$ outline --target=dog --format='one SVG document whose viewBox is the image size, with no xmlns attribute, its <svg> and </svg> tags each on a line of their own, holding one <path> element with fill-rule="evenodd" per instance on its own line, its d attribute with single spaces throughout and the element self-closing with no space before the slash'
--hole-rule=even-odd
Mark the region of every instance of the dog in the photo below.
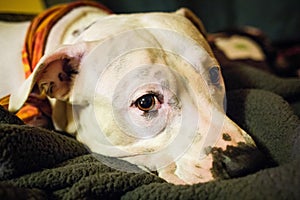
<svg viewBox="0 0 300 200">
<path fill-rule="evenodd" d="M 47 15 L 43 14 L 34 22 L 10 23 L 0 22 L 0 41 L 2 49 L 0 59 L 0 98 L 10 94 L 9 111 L 16 112 L 23 106 L 34 88 L 38 88 L 39 92 L 47 95 L 51 103 L 53 122 L 56 130 L 62 130 L 74 135 L 93 152 L 103 155 L 124 160 L 136 165 L 149 172 L 156 171 L 160 177 L 171 183 L 178 184 L 192 184 L 209 181 L 224 177 L 217 167 L 216 155 L 220 152 L 226 152 L 230 146 L 238 149 L 242 146 L 255 151 L 257 149 L 253 140 L 248 134 L 226 116 L 225 109 L 225 88 L 219 64 L 206 40 L 206 32 L 201 21 L 193 12 L 186 8 L 182 8 L 174 12 L 167 13 L 161 12 L 126 14 L 113 14 L 103 6 L 92 3 L 75 2 L 61 7 L 67 11 L 54 21 L 44 19 Z M 221 161 L 224 169 L 234 158 L 226 156 L 227 162 Z M 48 15 L 59 11 L 59 6 L 48 10 Z M 43 31 L 50 28 L 48 23 L 52 23 L 50 31 L 45 35 Z M 25 54 L 20 53 L 25 40 Z M 249 161 L 256 160 L 252 156 Z"/>
</svg>

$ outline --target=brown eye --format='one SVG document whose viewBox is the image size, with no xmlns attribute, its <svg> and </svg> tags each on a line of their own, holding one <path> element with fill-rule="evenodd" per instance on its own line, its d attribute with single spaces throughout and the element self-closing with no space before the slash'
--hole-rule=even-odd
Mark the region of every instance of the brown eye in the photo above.
<svg viewBox="0 0 300 200">
<path fill-rule="evenodd" d="M 148 94 L 144 95 L 137 99 L 135 103 L 135 106 L 142 111 L 146 112 L 152 110 L 154 108 L 155 104 L 155 95 L 151 94 Z"/>
</svg>

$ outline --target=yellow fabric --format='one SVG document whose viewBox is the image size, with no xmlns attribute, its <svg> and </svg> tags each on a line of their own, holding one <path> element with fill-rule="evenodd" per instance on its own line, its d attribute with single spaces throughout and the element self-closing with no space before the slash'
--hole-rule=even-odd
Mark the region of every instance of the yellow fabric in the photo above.
<svg viewBox="0 0 300 200">
<path fill-rule="evenodd" d="M 0 12 L 5 13 L 26 13 L 30 14 L 39 13 L 43 11 L 44 9 L 44 1 L 42 0 L 31 0 L 27 1 L 21 0 L 8 0 L 10 1 L 5 0 L 1 0 L 0 3 Z"/>
</svg>

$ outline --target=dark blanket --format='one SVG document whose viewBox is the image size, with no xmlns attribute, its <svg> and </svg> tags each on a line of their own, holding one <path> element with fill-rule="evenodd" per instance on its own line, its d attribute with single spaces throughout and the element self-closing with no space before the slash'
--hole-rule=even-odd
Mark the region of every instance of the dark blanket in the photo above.
<svg viewBox="0 0 300 200">
<path fill-rule="evenodd" d="M 300 85 L 300 79 L 284 79 L 251 67 L 239 65 L 231 68 L 222 69 L 227 88 L 227 114 L 253 137 L 258 147 L 267 157 L 266 166 L 257 172 L 243 177 L 224 180 L 218 180 L 206 183 L 189 186 L 177 186 L 167 183 L 155 175 L 142 172 L 136 173 L 122 172 L 107 166 L 98 160 L 96 155 L 92 154 L 81 144 L 75 140 L 61 133 L 24 125 L 14 116 L 1 109 L 0 116 L 0 199 L 98 199 L 102 198 L 143 199 L 300 199 L 300 155 L 300 123 L 299 119 Z M 101 157 L 101 161 L 105 159 L 110 162 L 121 162 L 129 167 L 135 168 L 127 162 Z"/>
</svg>

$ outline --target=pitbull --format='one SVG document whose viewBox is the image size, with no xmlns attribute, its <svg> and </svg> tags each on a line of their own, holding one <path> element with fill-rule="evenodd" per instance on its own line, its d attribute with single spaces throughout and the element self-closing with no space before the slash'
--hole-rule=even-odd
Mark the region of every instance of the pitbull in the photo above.
<svg viewBox="0 0 300 200">
<path fill-rule="evenodd" d="M 52 108 L 52 118 L 55 128 L 75 135 L 77 139 L 88 147 L 91 151 L 99 154 L 124 160 L 136 165 L 149 172 L 157 171 L 158 175 L 170 183 L 179 184 L 191 184 L 210 181 L 222 177 L 213 169 L 216 163 L 214 156 L 216 151 L 226 151 L 230 147 L 246 146 L 255 149 L 255 143 L 248 134 L 226 116 L 224 105 L 225 99 L 225 88 L 219 64 L 215 58 L 206 40 L 206 33 L 201 22 L 190 10 L 183 8 L 171 13 L 144 13 L 115 15 L 100 7 L 88 4 L 76 7 L 70 10 L 53 25 L 46 38 L 41 58 L 38 58 L 31 74 L 25 79 L 21 51 L 30 22 L 16 23 L 15 24 L 0 22 L 0 41 L 2 49 L 0 59 L 0 97 L 10 95 L 8 111 L 17 112 L 22 106 L 35 86 L 50 99 Z M 43 45 L 36 41 L 36 45 Z"/>
</svg>

